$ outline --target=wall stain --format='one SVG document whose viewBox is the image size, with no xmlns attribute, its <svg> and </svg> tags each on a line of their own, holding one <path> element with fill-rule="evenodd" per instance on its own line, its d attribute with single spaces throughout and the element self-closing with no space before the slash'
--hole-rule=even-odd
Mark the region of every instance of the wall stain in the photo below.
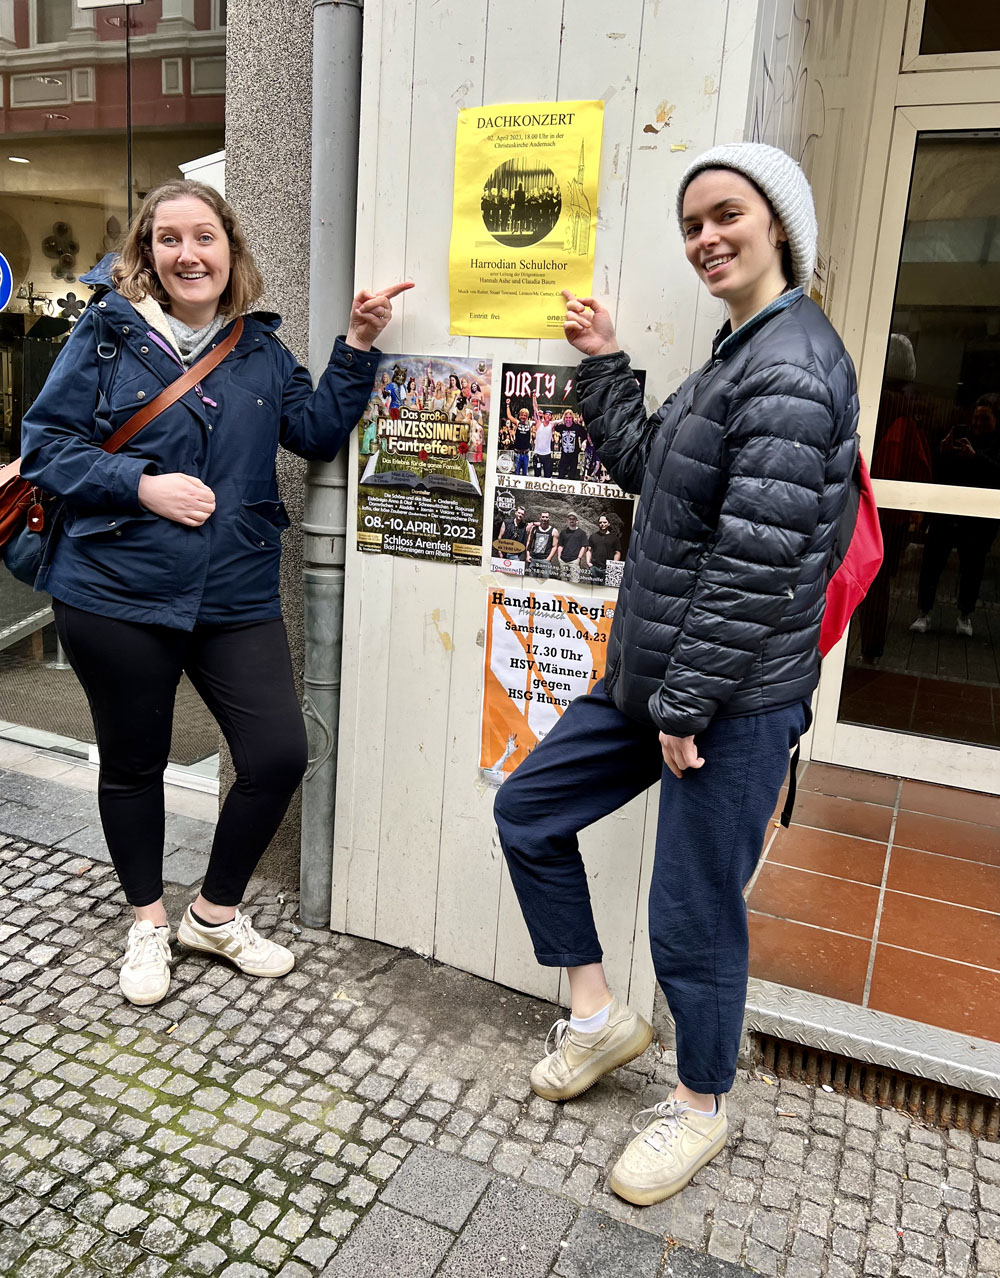
<svg viewBox="0 0 1000 1278">
<path fill-rule="evenodd" d="M 655 123 L 649 123 L 643 126 L 643 133 L 655 134 L 670 126 L 672 114 L 676 109 L 676 105 L 663 100 L 658 105 L 655 116 Z"/>
<path fill-rule="evenodd" d="M 667 347 L 672 346 L 675 340 L 675 329 L 673 324 L 669 322 L 657 322 L 647 326 L 647 331 L 656 333 L 658 337 L 661 352 Z"/>
<path fill-rule="evenodd" d="M 441 613 L 440 609 L 435 609 L 431 615 L 431 619 L 443 647 L 446 652 L 450 652 L 454 650 L 454 644 L 450 635 L 447 631 L 442 631 L 439 623 L 441 619 Z"/>
</svg>

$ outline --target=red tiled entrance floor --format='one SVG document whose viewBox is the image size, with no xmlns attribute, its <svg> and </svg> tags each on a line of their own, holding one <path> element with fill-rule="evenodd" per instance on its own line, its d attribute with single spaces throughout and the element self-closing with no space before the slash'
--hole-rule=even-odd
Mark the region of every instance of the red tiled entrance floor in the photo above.
<svg viewBox="0 0 1000 1278">
<path fill-rule="evenodd" d="M 748 894 L 752 976 L 1000 1043 L 1000 798 L 810 762 L 802 767 L 792 826 L 771 836 Z"/>
</svg>

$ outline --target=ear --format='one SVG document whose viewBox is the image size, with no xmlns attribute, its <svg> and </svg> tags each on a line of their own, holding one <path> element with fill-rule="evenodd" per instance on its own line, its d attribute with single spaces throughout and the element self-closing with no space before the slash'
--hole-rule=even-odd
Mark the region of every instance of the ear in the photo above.
<svg viewBox="0 0 1000 1278">
<path fill-rule="evenodd" d="M 776 246 L 780 247 L 788 242 L 788 236 L 780 220 L 776 216 L 773 223 L 776 236 Z"/>
</svg>

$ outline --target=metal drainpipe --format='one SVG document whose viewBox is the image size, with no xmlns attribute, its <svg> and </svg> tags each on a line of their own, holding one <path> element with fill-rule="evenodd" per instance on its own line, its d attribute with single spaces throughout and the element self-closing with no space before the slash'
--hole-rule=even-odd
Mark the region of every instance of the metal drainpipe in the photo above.
<svg viewBox="0 0 1000 1278">
<path fill-rule="evenodd" d="M 310 744 L 308 769 L 303 783 L 300 868 L 300 918 L 307 927 L 328 927 L 330 922 L 345 563 L 348 465 L 346 449 L 331 463 L 311 463 L 307 473 L 303 530 L 303 593 L 305 640 L 304 710 Z M 325 368 L 333 343 L 348 315 L 354 287 L 363 0 L 314 0 L 309 363 L 315 376 Z"/>
</svg>

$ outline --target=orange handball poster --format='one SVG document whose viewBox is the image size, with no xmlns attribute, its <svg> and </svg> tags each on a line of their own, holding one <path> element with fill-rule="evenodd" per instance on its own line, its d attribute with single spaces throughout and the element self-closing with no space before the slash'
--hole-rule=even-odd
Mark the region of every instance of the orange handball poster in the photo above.
<svg viewBox="0 0 1000 1278">
<path fill-rule="evenodd" d="M 480 766 L 486 780 L 498 786 L 549 732 L 573 699 L 588 692 L 604 676 L 608 638 L 615 607 L 614 601 L 595 598 L 580 599 L 534 591 L 494 587 L 488 592 Z"/>
</svg>

